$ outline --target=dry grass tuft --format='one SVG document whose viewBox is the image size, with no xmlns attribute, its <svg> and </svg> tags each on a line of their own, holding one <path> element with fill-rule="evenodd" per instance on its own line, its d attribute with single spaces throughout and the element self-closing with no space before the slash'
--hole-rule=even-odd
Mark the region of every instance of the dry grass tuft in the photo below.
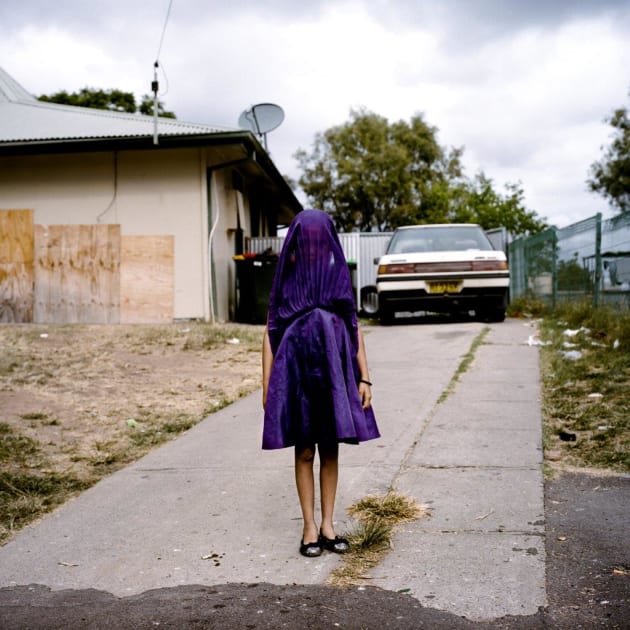
<svg viewBox="0 0 630 630">
<path fill-rule="evenodd" d="M 356 519 L 357 523 L 353 530 L 345 534 L 350 542 L 350 551 L 343 556 L 343 563 L 331 573 L 330 583 L 337 586 L 347 586 L 361 584 L 368 579 L 365 574 L 378 563 L 391 547 L 393 534 L 396 527 L 402 523 L 412 521 L 429 515 L 427 508 L 417 503 L 413 498 L 391 491 L 383 496 L 370 495 L 360 500 L 348 508 L 348 513 Z"/>
<path fill-rule="evenodd" d="M 391 491 L 383 496 L 370 495 L 361 499 L 349 508 L 349 514 L 361 522 L 368 520 L 381 519 L 387 523 L 394 524 L 417 519 L 424 515 L 427 510 L 423 507 L 416 503 L 414 499 L 402 494 Z"/>
</svg>

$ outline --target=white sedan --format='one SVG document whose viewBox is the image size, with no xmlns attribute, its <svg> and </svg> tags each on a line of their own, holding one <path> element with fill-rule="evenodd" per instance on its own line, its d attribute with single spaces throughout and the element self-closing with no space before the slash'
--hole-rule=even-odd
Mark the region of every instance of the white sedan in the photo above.
<svg viewBox="0 0 630 630">
<path fill-rule="evenodd" d="M 380 322 L 384 324 L 392 323 L 397 312 L 408 311 L 415 312 L 419 311 L 449 313 L 467 312 L 474 309 L 476 317 L 485 321 L 503 322 L 508 301 L 509 281 L 509 270 L 505 253 L 494 249 L 488 238 L 480 226 L 475 224 L 434 224 L 399 227 L 393 234 L 385 254 L 378 259 L 377 286 Z"/>
</svg>

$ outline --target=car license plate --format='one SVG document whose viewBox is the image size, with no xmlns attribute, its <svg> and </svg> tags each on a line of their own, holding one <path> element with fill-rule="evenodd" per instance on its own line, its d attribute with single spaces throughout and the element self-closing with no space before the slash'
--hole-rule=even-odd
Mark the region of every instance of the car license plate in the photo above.
<svg viewBox="0 0 630 630">
<path fill-rule="evenodd" d="M 461 282 L 454 281 L 456 282 L 431 282 L 427 283 L 428 285 L 429 292 L 433 294 L 456 293 L 461 292 Z"/>
</svg>

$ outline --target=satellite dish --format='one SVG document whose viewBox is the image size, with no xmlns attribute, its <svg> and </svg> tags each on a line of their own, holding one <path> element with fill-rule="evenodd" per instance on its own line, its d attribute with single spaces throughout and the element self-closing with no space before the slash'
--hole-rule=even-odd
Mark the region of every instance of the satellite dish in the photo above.
<svg viewBox="0 0 630 630">
<path fill-rule="evenodd" d="M 280 106 L 270 103 L 261 103 L 252 106 L 248 109 L 242 112 L 238 120 L 239 127 L 251 131 L 263 139 L 265 149 L 267 149 L 266 133 L 275 129 L 284 121 L 284 111 Z"/>
</svg>

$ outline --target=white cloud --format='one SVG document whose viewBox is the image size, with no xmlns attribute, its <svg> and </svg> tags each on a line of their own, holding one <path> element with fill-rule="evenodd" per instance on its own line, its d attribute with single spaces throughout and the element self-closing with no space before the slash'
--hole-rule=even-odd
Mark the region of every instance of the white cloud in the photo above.
<svg viewBox="0 0 630 630">
<path fill-rule="evenodd" d="M 298 178 L 297 164 L 292 156 L 299 147 L 309 149 L 316 133 L 348 120 L 350 108 L 363 106 L 392 120 L 405 119 L 424 111 L 427 122 L 438 127 L 441 144 L 465 147 L 464 160 L 469 177 L 481 169 L 498 184 L 522 181 L 528 205 L 560 226 L 607 209 L 603 198 L 586 192 L 587 167 L 600 156 L 600 146 L 608 141 L 609 127 L 602 121 L 613 109 L 626 103 L 630 49 L 627 36 L 630 13 L 627 2 L 582 3 L 575 1 L 508 3 L 485 0 L 473 3 L 448 0 L 440 3 L 370 0 L 301 3 L 240 1 L 226 2 L 174 2 L 161 53 L 160 84 L 166 106 L 183 119 L 235 127 L 240 112 L 256 102 L 274 102 L 285 108 L 285 122 L 268 136 L 269 148 L 280 171 Z M 0 57 L 3 68 L 30 91 L 39 94 L 85 87 L 120 88 L 140 95 L 148 93 L 168 0 L 159 3 L 63 0 L 54 4 L 23 0 L 14 12 L 0 5 Z"/>
</svg>

